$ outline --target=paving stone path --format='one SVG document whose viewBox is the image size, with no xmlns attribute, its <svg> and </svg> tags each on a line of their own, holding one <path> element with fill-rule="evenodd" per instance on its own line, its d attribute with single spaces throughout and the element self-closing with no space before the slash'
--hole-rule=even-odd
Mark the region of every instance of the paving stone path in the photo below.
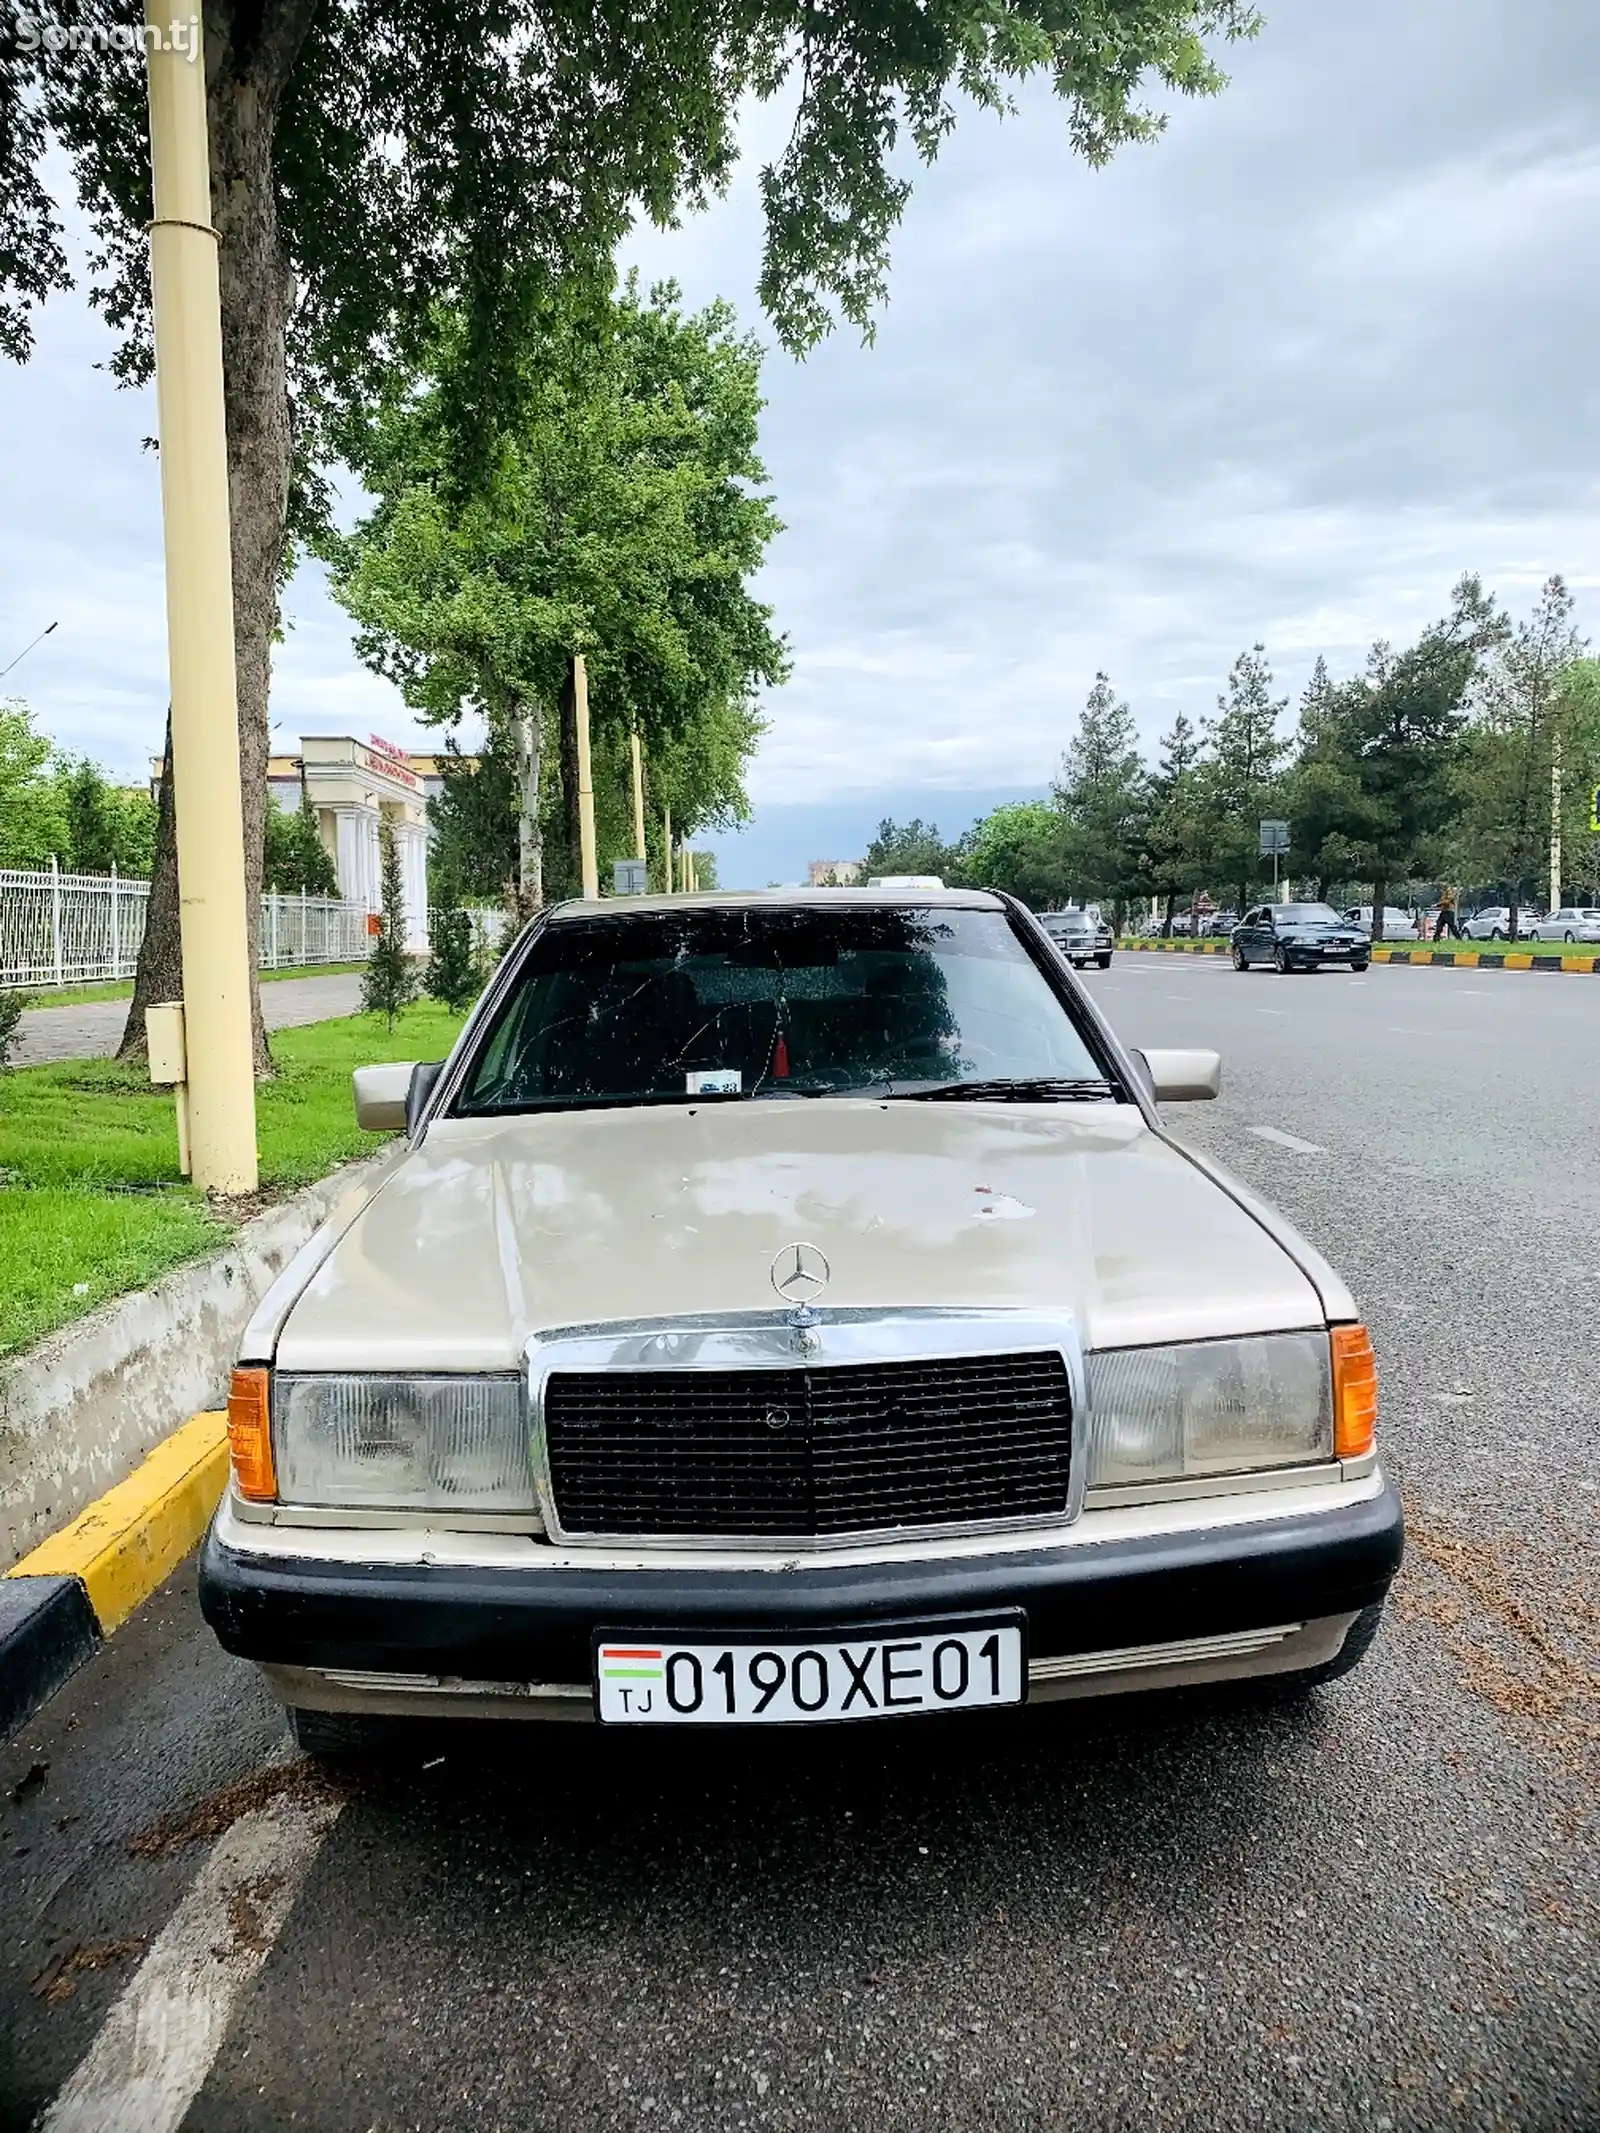
<svg viewBox="0 0 1600 2133">
<path fill-rule="evenodd" d="M 32 1065 L 68 1059 L 106 1057 L 116 1052 L 129 1010 L 126 998 L 28 1010 L 21 1019 L 21 1036 L 12 1057 L 15 1065 Z M 359 1005 L 361 979 L 358 972 L 271 981 L 262 986 L 263 1011 L 268 1030 L 291 1027 L 354 1013 Z"/>
</svg>

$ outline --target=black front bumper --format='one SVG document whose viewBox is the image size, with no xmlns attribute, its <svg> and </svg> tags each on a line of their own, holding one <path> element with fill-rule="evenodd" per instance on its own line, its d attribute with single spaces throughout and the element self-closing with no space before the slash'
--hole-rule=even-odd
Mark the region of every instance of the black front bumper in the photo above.
<svg viewBox="0 0 1600 2133">
<path fill-rule="evenodd" d="M 207 1536 L 199 1572 L 203 1615 L 227 1650 L 250 1660 L 305 1667 L 437 1673 L 477 1680 L 583 1682 L 590 1677 L 592 1634 L 598 1626 L 682 1633 L 740 1629 L 784 1635 L 1018 1607 L 1028 1616 L 1028 1651 L 1033 1659 L 1262 1628 L 1358 1611 L 1382 1600 L 1400 1562 L 1404 1528 L 1398 1496 L 1386 1486 L 1378 1495 L 1336 1509 L 1162 1535 L 939 1561 L 881 1561 L 847 1567 L 648 1570 L 365 1565 L 253 1554 Z"/>
</svg>

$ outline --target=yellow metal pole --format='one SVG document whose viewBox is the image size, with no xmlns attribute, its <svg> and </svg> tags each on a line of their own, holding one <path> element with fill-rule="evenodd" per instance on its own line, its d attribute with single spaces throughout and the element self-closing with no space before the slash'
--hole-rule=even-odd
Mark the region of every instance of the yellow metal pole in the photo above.
<svg viewBox="0 0 1600 2133">
<path fill-rule="evenodd" d="M 664 864 L 663 881 L 664 893 L 670 895 L 674 889 L 673 870 L 673 843 L 670 807 L 664 807 L 663 818 L 663 848 Z"/>
<path fill-rule="evenodd" d="M 641 745 L 638 731 L 631 733 L 632 806 L 635 837 L 635 850 L 641 859 L 647 858 Z"/>
<path fill-rule="evenodd" d="M 251 1193 L 258 1182 L 242 811 L 238 745 L 228 491 L 216 232 L 212 228 L 203 53 L 177 48 L 166 0 L 147 0 L 148 87 L 154 207 L 150 238 L 171 699 L 172 755 L 186 1024 L 188 1136 L 195 1183 L 222 1194 Z"/>
<path fill-rule="evenodd" d="M 580 850 L 582 893 L 585 899 L 594 900 L 599 895 L 591 766 L 589 713 L 585 657 L 579 653 L 573 660 L 573 681 L 576 717 Z"/>
</svg>

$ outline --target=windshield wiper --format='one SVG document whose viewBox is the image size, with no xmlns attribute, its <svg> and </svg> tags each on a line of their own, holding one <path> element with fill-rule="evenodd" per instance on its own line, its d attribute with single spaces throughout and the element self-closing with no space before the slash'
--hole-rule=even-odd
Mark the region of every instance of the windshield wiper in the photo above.
<svg viewBox="0 0 1600 2133">
<path fill-rule="evenodd" d="M 1064 1100 L 1112 1100 L 1115 1092 L 1104 1078 L 1001 1077 L 986 1079 L 955 1080 L 939 1083 L 885 1083 L 887 1093 L 894 1097 L 934 1101 L 986 1100 L 1035 1101 Z"/>
</svg>

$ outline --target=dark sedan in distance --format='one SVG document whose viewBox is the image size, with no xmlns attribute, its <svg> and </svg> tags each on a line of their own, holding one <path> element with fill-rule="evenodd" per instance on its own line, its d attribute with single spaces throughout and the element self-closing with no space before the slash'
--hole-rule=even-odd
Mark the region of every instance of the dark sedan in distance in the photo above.
<svg viewBox="0 0 1600 2133">
<path fill-rule="evenodd" d="M 1102 969 L 1110 968 L 1114 944 L 1111 929 L 1098 914 L 1080 909 L 1042 913 L 1040 923 L 1062 956 L 1076 968 L 1082 969 L 1092 962 Z"/>
<path fill-rule="evenodd" d="M 1231 932 L 1233 968 L 1242 971 L 1257 963 L 1270 963 L 1282 974 L 1341 964 L 1359 973 L 1370 967 L 1371 939 L 1325 903 L 1269 903 L 1252 908 Z"/>
</svg>

